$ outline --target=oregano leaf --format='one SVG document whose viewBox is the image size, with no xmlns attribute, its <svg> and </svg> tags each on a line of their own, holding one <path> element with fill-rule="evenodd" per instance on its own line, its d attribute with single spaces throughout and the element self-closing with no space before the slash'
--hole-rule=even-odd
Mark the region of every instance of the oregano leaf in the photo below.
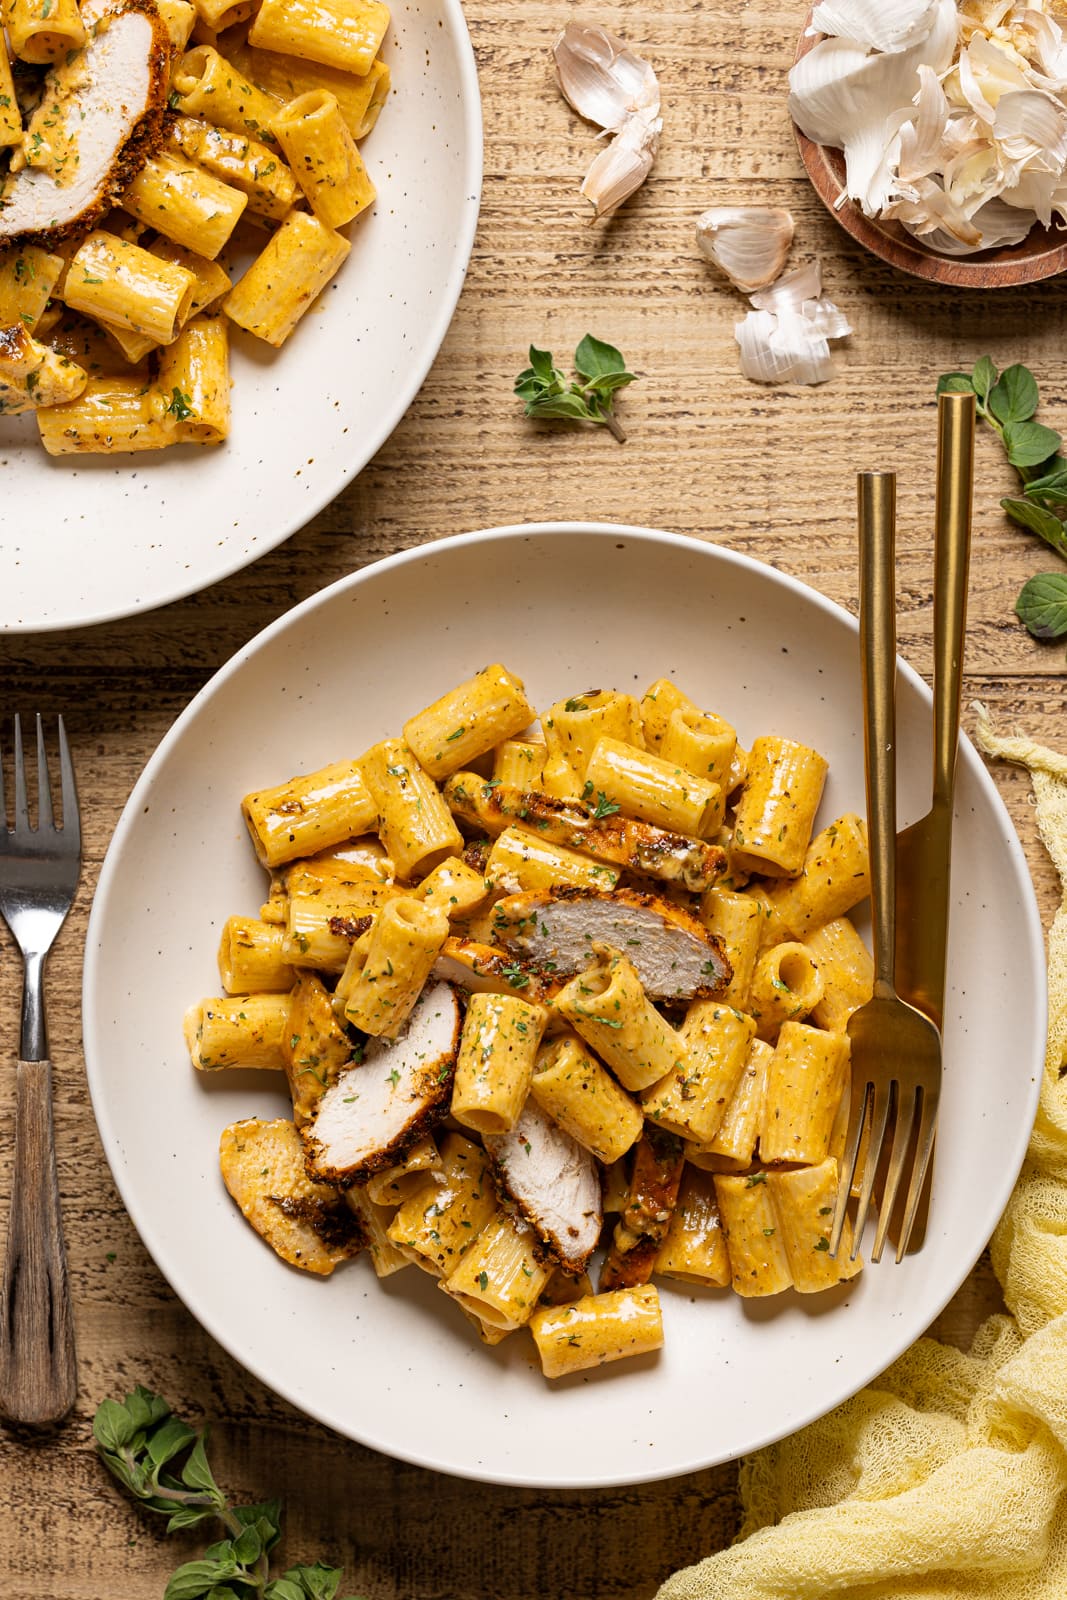
<svg viewBox="0 0 1067 1600">
<path fill-rule="evenodd" d="M 973 380 L 969 375 L 962 373 L 949 373 L 941 376 L 937 382 L 936 393 L 939 395 L 943 393 L 971 393 L 975 392 Z"/>
<path fill-rule="evenodd" d="M 1026 498 L 1007 497 L 1001 500 L 1001 506 L 1012 520 L 1036 534 L 1059 553 L 1067 558 L 1067 527 L 1053 512 Z"/>
<path fill-rule="evenodd" d="M 1025 583 L 1016 603 L 1016 613 L 1032 635 L 1039 639 L 1055 639 L 1067 634 L 1067 573 L 1039 574 Z"/>
<path fill-rule="evenodd" d="M 1024 469 L 1044 464 L 1056 455 L 1062 443 L 1062 436 L 1053 430 L 1034 422 L 1026 420 L 1010 421 L 1004 423 L 1003 434 L 1009 461 L 1015 468 Z"/>
<path fill-rule="evenodd" d="M 972 386 L 979 400 L 985 404 L 992 389 L 998 381 L 998 372 L 996 367 L 989 356 L 983 356 L 976 362 L 972 377 Z"/>
<path fill-rule="evenodd" d="M 1039 400 L 1038 386 L 1030 370 L 1019 363 L 1006 368 L 988 394 L 988 408 L 1002 425 L 1027 422 L 1035 415 Z M 1046 455 L 1052 454 L 1051 449 Z"/>
</svg>

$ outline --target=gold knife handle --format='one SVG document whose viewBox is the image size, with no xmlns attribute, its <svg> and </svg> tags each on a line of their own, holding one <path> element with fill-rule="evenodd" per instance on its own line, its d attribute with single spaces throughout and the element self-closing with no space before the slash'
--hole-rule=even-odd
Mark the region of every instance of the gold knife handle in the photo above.
<svg viewBox="0 0 1067 1600">
<path fill-rule="evenodd" d="M 934 611 L 934 804 L 951 805 L 957 756 L 972 519 L 974 438 L 976 407 L 974 394 L 954 393 L 939 396 Z"/>
<path fill-rule="evenodd" d="M 876 994 L 886 999 L 894 994 L 896 897 L 895 865 L 896 823 L 895 683 L 896 675 L 895 612 L 895 473 L 860 473 L 857 478 L 860 557 L 860 634 L 864 714 L 866 792 L 870 849 L 872 913 Z"/>
</svg>

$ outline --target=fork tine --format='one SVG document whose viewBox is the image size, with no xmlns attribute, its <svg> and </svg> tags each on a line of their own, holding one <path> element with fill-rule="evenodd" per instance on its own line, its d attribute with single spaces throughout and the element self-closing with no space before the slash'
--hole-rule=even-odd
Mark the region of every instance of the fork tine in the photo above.
<svg viewBox="0 0 1067 1600">
<path fill-rule="evenodd" d="M 851 1193 L 867 1111 L 869 1084 L 865 1083 L 859 1101 L 858 1111 L 850 1105 L 847 1140 L 839 1173 L 836 1206 L 831 1230 L 829 1254 L 835 1258 L 840 1244 L 848 1202 Z M 855 1084 L 849 1094 L 855 1095 Z"/>
<path fill-rule="evenodd" d="M 890 1088 L 884 1084 L 875 1084 L 872 1101 L 870 1137 L 859 1197 L 850 1258 L 855 1260 L 866 1223 L 876 1175 L 885 1138 L 885 1132 L 890 1106 Z"/>
<path fill-rule="evenodd" d="M 40 713 L 36 713 L 37 774 L 38 796 L 38 831 L 51 831 L 54 827 L 54 815 L 42 719 Z"/>
<path fill-rule="evenodd" d="M 61 795 L 63 815 L 63 833 L 70 833 L 71 839 L 80 845 L 81 834 L 80 825 L 80 816 L 74 769 L 66 735 L 63 717 L 59 715 L 57 720 L 61 771 Z"/>
<path fill-rule="evenodd" d="M 931 1157 L 936 1129 L 938 1098 L 936 1094 L 932 1096 L 926 1088 L 920 1088 L 918 1092 L 921 1096 L 921 1110 L 915 1157 L 911 1175 L 896 1256 L 897 1263 L 901 1262 L 906 1252 L 918 1210 Z"/>
<path fill-rule="evenodd" d="M 29 826 L 28 804 L 21 721 L 20 715 L 16 713 L 14 719 L 14 811 L 12 831 L 28 830 Z"/>
<path fill-rule="evenodd" d="M 894 1210 L 910 1144 L 915 1115 L 916 1088 L 906 1096 L 898 1084 L 897 1109 L 891 1151 L 878 1211 L 878 1219 L 871 1259 L 876 1263 L 880 1261 L 891 1218 Z"/>
</svg>

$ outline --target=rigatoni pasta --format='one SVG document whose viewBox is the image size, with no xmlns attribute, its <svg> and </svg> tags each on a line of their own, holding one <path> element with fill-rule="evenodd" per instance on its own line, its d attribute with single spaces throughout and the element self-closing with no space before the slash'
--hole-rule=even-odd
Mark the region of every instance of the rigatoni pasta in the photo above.
<svg viewBox="0 0 1067 1600">
<path fill-rule="evenodd" d="M 664 1322 L 657 1281 L 763 1297 L 821 1292 L 849 1279 L 854 1265 L 828 1257 L 849 1064 L 847 1017 L 869 984 L 869 955 L 841 902 L 854 904 L 867 879 L 863 823 L 849 814 L 810 838 L 825 765 L 816 750 L 777 734 L 756 737 L 749 766 L 732 725 L 662 678 L 641 698 L 600 688 L 556 700 L 539 718 L 519 678 L 497 662 L 417 710 L 395 734 L 316 772 L 247 795 L 241 804 L 258 858 L 273 877 L 260 916 L 230 917 L 219 954 L 225 995 L 190 1008 L 186 1025 L 191 1058 L 202 1071 L 236 1064 L 284 1068 L 310 1178 L 347 1197 L 379 1276 L 416 1263 L 487 1345 L 529 1331 L 549 1379 L 660 1348 Z M 727 851 L 700 832 L 745 833 L 744 816 L 757 819 L 760 850 L 776 816 L 798 864 L 789 876 L 770 848 L 740 888 Z M 615 781 L 603 759 L 616 745 L 641 782 Z M 673 831 L 647 820 L 661 801 Z"/>
</svg>

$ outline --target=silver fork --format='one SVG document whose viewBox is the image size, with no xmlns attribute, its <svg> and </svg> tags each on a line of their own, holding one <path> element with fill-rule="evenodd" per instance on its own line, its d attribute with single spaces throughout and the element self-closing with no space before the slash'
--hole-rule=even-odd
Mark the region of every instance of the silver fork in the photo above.
<svg viewBox="0 0 1067 1600">
<path fill-rule="evenodd" d="M 2 768 L 0 772 L 0 910 L 22 953 L 24 968 L 15 1122 L 15 1145 L 6 1257 L 0 1282 L 0 1411 L 13 1421 L 39 1426 L 60 1421 L 72 1409 L 77 1389 L 74 1331 L 63 1239 L 53 1131 L 51 1067 L 48 1055 L 42 982 L 45 960 L 70 908 L 81 871 L 81 833 L 74 773 L 62 718 L 58 718 L 62 828 L 55 821 L 42 719 L 37 715 L 38 826 L 30 824 L 21 721 L 17 714 L 14 720 L 14 794 L 12 826 L 7 827 Z"/>
</svg>

